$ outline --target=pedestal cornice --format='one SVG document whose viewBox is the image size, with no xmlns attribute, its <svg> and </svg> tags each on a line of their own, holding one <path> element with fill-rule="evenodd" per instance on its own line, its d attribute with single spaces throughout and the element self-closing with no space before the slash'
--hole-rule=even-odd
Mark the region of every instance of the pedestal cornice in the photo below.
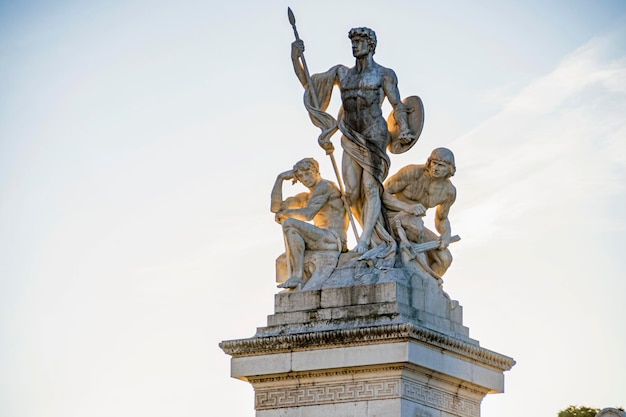
<svg viewBox="0 0 626 417">
<path fill-rule="evenodd" d="M 392 342 L 415 341 L 424 343 L 472 360 L 501 371 L 509 371 L 515 363 L 512 358 L 431 330 L 418 327 L 411 323 L 401 323 L 387 325 L 290 334 L 223 341 L 220 346 L 225 353 L 235 358 L 240 357 L 308 350 L 376 344 Z"/>
</svg>

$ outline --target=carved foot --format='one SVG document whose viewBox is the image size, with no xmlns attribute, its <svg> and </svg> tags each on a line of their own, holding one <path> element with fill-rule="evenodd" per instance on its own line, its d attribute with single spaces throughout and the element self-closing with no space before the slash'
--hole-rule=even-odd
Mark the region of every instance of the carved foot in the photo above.
<svg viewBox="0 0 626 417">
<path fill-rule="evenodd" d="M 354 249 L 354 252 L 361 254 L 366 253 L 369 249 L 369 245 L 366 243 L 362 241 L 359 241 Z"/>
<path fill-rule="evenodd" d="M 296 277 L 290 277 L 288 280 L 276 286 L 279 288 L 293 289 L 296 288 L 303 283 L 302 280 Z"/>
</svg>

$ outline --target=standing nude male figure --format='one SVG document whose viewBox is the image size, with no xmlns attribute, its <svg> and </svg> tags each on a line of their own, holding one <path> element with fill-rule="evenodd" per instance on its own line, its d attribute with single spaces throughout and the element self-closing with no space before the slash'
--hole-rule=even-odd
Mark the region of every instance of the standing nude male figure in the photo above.
<svg viewBox="0 0 626 417">
<path fill-rule="evenodd" d="M 338 187 L 330 181 L 323 179 L 320 175 L 318 162 L 312 158 L 305 158 L 295 164 L 292 170 L 286 171 L 278 175 L 272 190 L 271 199 L 271 212 L 276 213 L 275 220 L 282 225 L 284 236 L 290 276 L 287 281 L 279 285 L 280 288 L 295 288 L 304 283 L 304 250 L 322 250 L 345 251 L 347 238 L 348 219 Z M 310 192 L 301 193 L 283 200 L 282 193 L 282 187 L 283 181 L 294 180 L 301 182 Z M 307 223 L 312 220 L 313 224 Z"/>
<path fill-rule="evenodd" d="M 406 118 L 406 108 L 401 101 L 394 71 L 377 64 L 373 59 L 377 40 L 374 31 L 368 28 L 353 28 L 349 33 L 352 45 L 352 52 L 356 62 L 352 69 L 342 65 L 335 66 L 324 73 L 311 76 L 318 103 L 325 108 L 328 104 L 333 86 L 339 86 L 343 110 L 338 126 L 343 135 L 341 141 L 343 149 L 342 170 L 347 198 L 352 211 L 362 227 L 362 233 L 354 250 L 358 253 L 365 253 L 371 246 L 375 227 L 384 223 L 381 214 L 383 188 L 382 184 L 388 173 L 390 161 L 386 151 L 390 138 L 386 121 L 382 115 L 381 105 L 386 96 L 394 110 L 394 116 L 400 128 L 399 140 L 405 144 L 416 138 L 409 130 Z M 293 41 L 291 56 L 295 72 L 302 85 L 307 88 L 306 74 L 299 59 L 305 49 L 302 40 Z M 333 145 L 329 141 L 320 144 L 328 152 L 332 151 Z"/>
</svg>

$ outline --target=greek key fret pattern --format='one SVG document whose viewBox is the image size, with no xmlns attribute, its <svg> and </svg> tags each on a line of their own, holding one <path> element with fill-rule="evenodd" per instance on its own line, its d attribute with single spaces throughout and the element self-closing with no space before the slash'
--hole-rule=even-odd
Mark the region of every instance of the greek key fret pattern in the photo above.
<svg viewBox="0 0 626 417">
<path fill-rule="evenodd" d="M 456 396 L 444 391 L 415 382 L 407 380 L 403 380 L 402 391 L 402 398 L 406 399 L 441 410 L 456 416 L 469 417 L 480 417 L 480 405 L 478 402 Z"/>
<path fill-rule="evenodd" d="M 255 391 L 255 406 L 257 410 L 314 405 L 380 399 L 398 398 L 400 391 L 400 383 L 398 379 L 361 381 L 353 381 L 341 383 L 306 385 L 292 387 L 270 388 L 260 388 Z"/>
<path fill-rule="evenodd" d="M 317 405 L 333 403 L 401 398 L 444 411 L 455 416 L 464 417 L 480 417 L 480 406 L 479 402 L 456 396 L 448 392 L 410 380 L 386 379 L 384 380 L 338 382 L 336 383 L 323 383 L 277 387 L 257 388 L 255 394 L 255 406 L 257 410 Z"/>
</svg>

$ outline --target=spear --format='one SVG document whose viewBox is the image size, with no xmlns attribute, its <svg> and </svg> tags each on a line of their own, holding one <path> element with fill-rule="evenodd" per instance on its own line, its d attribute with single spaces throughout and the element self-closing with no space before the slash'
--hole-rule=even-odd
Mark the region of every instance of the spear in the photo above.
<svg viewBox="0 0 626 417">
<path fill-rule="evenodd" d="M 332 148 L 326 151 L 330 158 L 332 166 L 338 182 L 345 208 L 348 214 L 351 226 L 356 239 L 358 242 L 359 236 L 351 210 L 345 194 L 344 186 L 339 172 Z M 312 82 L 303 52 L 300 56 L 300 61 L 302 65 L 307 83 L 307 87 L 313 105 L 316 109 L 320 108 L 318 99 L 314 85 Z M 288 18 L 293 30 L 294 34 L 296 40 L 301 40 L 296 27 L 296 19 L 290 7 L 288 7 Z"/>
<path fill-rule="evenodd" d="M 316 92 L 311 80 L 310 73 L 305 59 L 304 54 L 300 54 L 300 59 L 305 75 L 307 83 L 313 106 L 318 109 L 320 108 Z M 289 6 L 288 8 L 288 15 L 289 21 L 292 27 L 294 34 L 296 40 L 301 40 L 298 33 L 296 26 L 296 22 L 295 17 Z"/>
</svg>

